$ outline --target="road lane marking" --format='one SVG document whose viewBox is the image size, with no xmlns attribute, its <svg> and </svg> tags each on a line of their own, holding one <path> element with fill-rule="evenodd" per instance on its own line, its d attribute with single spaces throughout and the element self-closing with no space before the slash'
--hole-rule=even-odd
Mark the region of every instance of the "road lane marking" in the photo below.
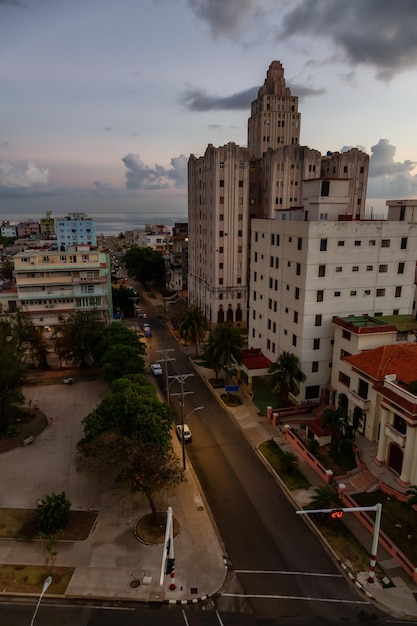
<svg viewBox="0 0 417 626">
<path fill-rule="evenodd" d="M 269 599 L 292 600 L 297 600 L 319 602 L 339 603 L 344 604 L 352 604 L 369 605 L 369 602 L 365 601 L 348 600 L 329 598 L 303 597 L 295 596 L 273 595 L 251 594 L 241 594 L 225 593 L 220 595 L 223 597 L 231 597 L 253 599 Z"/>
<path fill-rule="evenodd" d="M 222 620 L 218 611 L 217 612 L 217 609 L 215 613 L 220 625 L 220 626 L 224 626 L 224 624 Z"/>
<path fill-rule="evenodd" d="M 189 626 L 189 622 L 185 612 L 186 611 L 182 610 L 182 613 L 184 621 L 186 625 L 187 626 Z"/>
<path fill-rule="evenodd" d="M 345 577 L 341 574 L 322 573 L 310 572 L 285 571 L 276 570 L 234 570 L 235 573 L 252 574 L 268 574 L 291 575 L 309 576 L 320 577 L 344 578 Z"/>
</svg>

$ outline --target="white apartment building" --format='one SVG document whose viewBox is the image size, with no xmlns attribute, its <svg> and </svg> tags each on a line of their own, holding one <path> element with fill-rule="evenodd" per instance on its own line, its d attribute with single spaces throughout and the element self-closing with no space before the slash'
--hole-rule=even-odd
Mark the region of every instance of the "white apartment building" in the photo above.
<svg viewBox="0 0 417 626">
<path fill-rule="evenodd" d="M 372 221 L 346 220 L 345 215 L 349 202 L 348 182 L 332 180 L 329 187 L 331 197 L 317 198 L 313 192 L 327 181 L 310 181 L 311 198 L 307 199 L 303 210 L 277 211 L 275 220 L 256 219 L 252 221 L 250 288 L 249 348 L 258 349 L 273 362 L 283 350 L 292 352 L 299 358 L 301 368 L 307 377 L 297 401 L 319 400 L 322 388 L 331 382 L 334 334 L 332 317 L 367 314 L 373 316 L 412 314 L 415 310 L 415 271 L 417 251 L 417 221 L 410 221 L 413 216 L 411 208 L 406 206 L 404 222 L 392 220 L 392 211 L 386 221 Z M 314 220 L 305 222 L 306 214 Z"/>
<path fill-rule="evenodd" d="M 14 267 L 17 290 L 18 307 L 28 314 L 37 328 L 56 325 L 60 316 L 67 316 L 79 311 L 97 311 L 104 322 L 112 318 L 112 302 L 110 262 L 109 254 L 84 246 L 76 246 L 70 251 L 32 250 L 19 253 L 14 256 Z"/>
</svg>

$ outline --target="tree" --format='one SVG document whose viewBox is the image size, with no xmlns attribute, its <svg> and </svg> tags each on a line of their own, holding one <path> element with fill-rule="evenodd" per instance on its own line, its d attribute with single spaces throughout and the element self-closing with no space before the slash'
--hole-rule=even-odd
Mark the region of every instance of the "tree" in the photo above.
<svg viewBox="0 0 417 626">
<path fill-rule="evenodd" d="M 196 357 L 198 356 L 198 344 L 205 338 L 208 327 L 207 319 L 199 308 L 195 306 L 191 306 L 186 312 L 179 325 L 180 336 L 194 345 L 195 345 Z"/>
<path fill-rule="evenodd" d="M 204 348 L 203 352 L 203 356 L 206 366 L 214 370 L 216 382 L 218 380 L 218 376 L 223 367 L 223 366 L 218 355 L 217 346 L 209 337 L 208 344 Z"/>
<path fill-rule="evenodd" d="M 78 311 L 73 314 L 65 318 L 61 316 L 59 320 L 59 324 L 54 328 L 54 337 L 57 352 L 62 360 L 72 361 L 77 365 L 84 367 L 88 365 L 91 350 L 97 338 L 97 334 L 103 327 L 103 322 L 99 319 L 97 311 Z"/>
<path fill-rule="evenodd" d="M 108 381 L 138 373 L 144 373 L 145 369 L 145 364 L 144 357 L 146 349 L 144 345 L 139 339 L 137 334 L 126 326 L 116 322 L 108 325 L 101 331 L 97 341 L 91 350 L 96 366 L 102 368 L 104 376 Z"/>
<path fill-rule="evenodd" d="M 327 426 L 331 431 L 331 448 L 334 453 L 340 454 L 340 449 L 342 436 L 347 430 L 349 425 L 347 409 L 340 405 L 337 409 L 327 408 L 324 411 L 322 420 L 323 426 Z"/>
<path fill-rule="evenodd" d="M 21 389 L 25 375 L 25 367 L 18 333 L 13 320 L 2 319 L 0 323 L 0 431 L 5 433 L 11 421 L 17 416 L 20 406 L 24 403 L 24 398 Z"/>
<path fill-rule="evenodd" d="M 168 487 L 175 486 L 183 477 L 183 471 L 173 450 L 170 432 L 172 424 L 172 409 L 157 399 L 155 388 L 146 381 L 145 377 L 139 375 L 132 381 L 121 379 L 114 381 L 111 386 L 111 391 L 95 410 L 84 419 L 84 438 L 78 443 L 77 464 L 80 470 L 92 470 L 104 467 L 113 472 L 117 480 L 127 481 L 133 490 L 143 492 L 148 499 L 152 512 L 156 514 L 154 496 Z"/>
<path fill-rule="evenodd" d="M 67 527 L 69 522 L 69 517 L 71 506 L 71 502 L 66 496 L 65 490 L 60 494 L 53 493 L 44 497 L 41 505 L 37 511 L 37 525 L 40 533 L 44 535 L 50 535 Z"/>
<path fill-rule="evenodd" d="M 0 279 L 12 281 L 14 269 L 14 264 L 12 260 L 4 259 L 6 260 L 1 261 L 0 266 Z"/>
<path fill-rule="evenodd" d="M 132 246 L 126 253 L 121 260 L 125 265 L 129 276 L 135 280 L 145 285 L 147 284 L 154 283 L 160 287 L 164 287 L 165 283 L 165 259 L 161 252 L 155 250 L 149 247 L 144 247 Z"/>
<path fill-rule="evenodd" d="M 280 354 L 275 363 L 270 366 L 269 371 L 273 388 L 278 397 L 280 402 L 280 406 L 284 406 L 288 405 L 290 395 L 297 396 L 300 392 L 299 383 L 305 381 L 306 377 L 304 373 L 300 370 L 298 357 L 292 353 L 285 351 Z"/>
<path fill-rule="evenodd" d="M 286 451 L 283 455 L 283 460 L 284 470 L 288 475 L 292 475 L 294 471 L 294 470 L 298 465 L 300 461 L 300 460 L 297 454 L 292 451 Z"/>
<path fill-rule="evenodd" d="M 319 509 L 327 509 L 338 508 L 342 505 L 342 501 L 339 494 L 338 489 L 330 485 L 322 485 L 314 489 L 314 497 L 310 503 L 312 508 Z"/>
<path fill-rule="evenodd" d="M 417 485 L 410 485 L 410 486 L 406 491 L 405 493 L 408 497 L 407 506 L 410 510 L 414 505 L 417 505 Z"/>
<path fill-rule="evenodd" d="M 217 326 L 210 334 L 206 354 L 212 366 L 223 368 L 225 371 L 227 385 L 229 373 L 229 368 L 235 363 L 239 365 L 242 363 L 243 355 L 243 340 L 238 329 L 234 327 L 228 322 Z"/>
</svg>

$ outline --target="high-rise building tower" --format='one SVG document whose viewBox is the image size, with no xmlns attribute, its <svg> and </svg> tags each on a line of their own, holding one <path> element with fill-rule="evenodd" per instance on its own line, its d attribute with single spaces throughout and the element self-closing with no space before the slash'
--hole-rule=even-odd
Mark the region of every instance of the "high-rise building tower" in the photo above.
<svg viewBox="0 0 417 626">
<path fill-rule="evenodd" d="M 286 86 L 282 64 L 278 61 L 273 61 L 269 67 L 264 84 L 259 90 L 257 99 L 251 104 L 251 115 L 248 121 L 248 146 L 250 159 L 258 159 L 265 155 L 269 149 L 275 150 L 283 146 L 298 145 L 300 134 L 301 116 L 298 110 L 298 98 L 291 95 L 290 89 Z"/>
</svg>

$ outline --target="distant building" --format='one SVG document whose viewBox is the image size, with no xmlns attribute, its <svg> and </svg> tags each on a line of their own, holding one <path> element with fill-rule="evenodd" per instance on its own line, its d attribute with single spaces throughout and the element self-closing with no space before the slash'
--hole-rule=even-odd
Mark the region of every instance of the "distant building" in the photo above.
<svg viewBox="0 0 417 626">
<path fill-rule="evenodd" d="M 39 235 L 40 231 L 39 223 L 31 220 L 24 222 L 19 222 L 16 227 L 16 231 L 17 237 L 21 237 L 34 236 Z"/>
<path fill-rule="evenodd" d="M 40 232 L 42 236 L 46 238 L 50 237 L 54 237 L 56 235 L 55 220 L 52 211 L 47 211 L 45 217 L 40 219 Z"/>
<path fill-rule="evenodd" d="M 56 218 L 55 223 L 58 250 L 63 251 L 67 250 L 74 246 L 81 245 L 88 245 L 93 247 L 97 247 L 96 226 L 95 221 L 83 213 L 72 213 L 64 218 Z"/>
<path fill-rule="evenodd" d="M 16 225 L 8 221 L 4 221 L 1 226 L 0 233 L 2 237 L 16 238 L 17 236 L 17 229 Z"/>
</svg>

